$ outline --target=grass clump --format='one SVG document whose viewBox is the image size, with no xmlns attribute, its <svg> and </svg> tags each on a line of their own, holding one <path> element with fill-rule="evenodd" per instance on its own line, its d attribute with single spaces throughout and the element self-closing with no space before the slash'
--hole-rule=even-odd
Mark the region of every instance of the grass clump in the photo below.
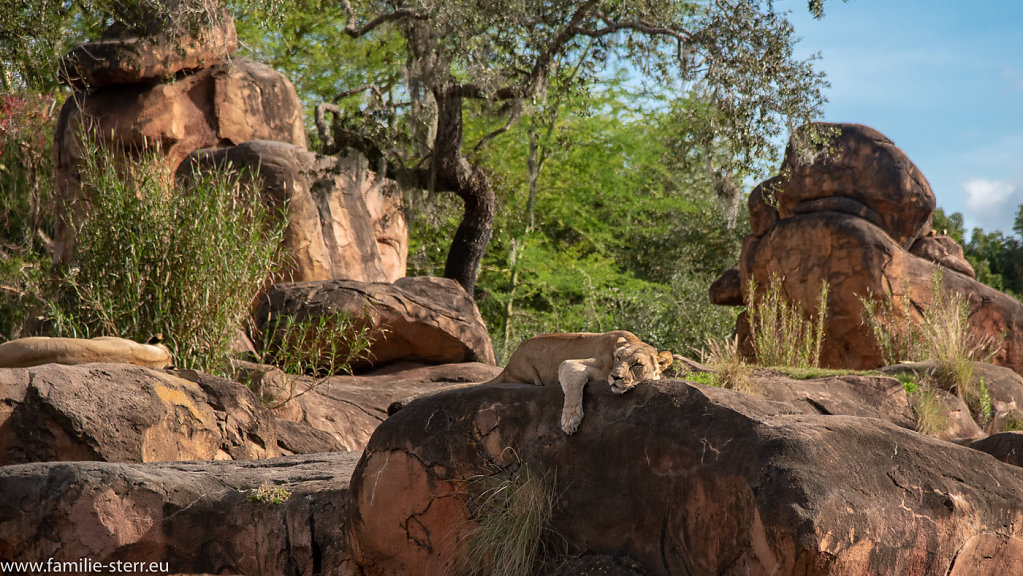
<svg viewBox="0 0 1023 576">
<path fill-rule="evenodd" d="M 947 414 L 944 406 L 934 389 L 928 386 L 921 386 L 910 395 L 911 406 L 916 416 L 916 427 L 919 432 L 936 437 L 947 428 Z"/>
<path fill-rule="evenodd" d="M 993 358 L 1001 346 L 1001 339 L 979 336 L 969 328 L 969 308 L 965 297 L 956 291 L 946 296 L 941 289 L 941 276 L 940 272 L 933 277 L 931 306 L 924 311 L 921 327 L 927 356 L 935 363 L 934 376 L 937 385 L 959 396 L 969 405 L 978 405 L 981 395 L 979 387 L 973 380 L 975 361 L 987 361 Z"/>
<path fill-rule="evenodd" d="M 714 378 L 707 384 L 748 393 L 753 393 L 752 374 L 752 369 L 746 362 L 738 348 L 738 335 L 731 339 L 720 341 L 709 337 L 705 342 L 705 346 L 700 352 L 702 362 L 711 368 L 715 372 L 692 374 L 686 378 L 699 383 L 700 374 L 709 374 Z"/>
<path fill-rule="evenodd" d="M 257 390 L 264 403 L 271 408 L 278 408 L 320 386 L 328 377 L 343 373 L 350 373 L 353 364 L 367 358 L 370 346 L 381 331 L 377 329 L 371 313 L 367 310 L 354 320 L 347 311 L 334 312 L 301 318 L 289 315 L 272 316 L 266 323 L 260 340 L 262 344 L 258 353 L 260 362 L 275 365 L 288 375 L 282 390 Z M 298 379 L 292 376 L 308 374 L 318 377 L 303 387 Z"/>
<path fill-rule="evenodd" d="M 816 314 L 808 314 L 799 304 L 788 299 L 783 295 L 782 280 L 773 275 L 768 286 L 759 297 L 755 282 L 750 280 L 747 292 L 747 311 L 750 328 L 750 337 L 757 363 L 764 366 L 805 367 L 818 367 L 824 336 L 824 328 L 829 292 L 827 281 L 821 281 Z"/>
<path fill-rule="evenodd" d="M 546 542 L 550 533 L 550 523 L 556 499 L 554 479 L 550 475 L 537 473 L 524 463 L 518 461 L 511 469 L 500 469 L 494 474 L 475 477 L 469 482 L 476 485 L 477 491 L 469 500 L 476 526 L 468 534 L 463 554 L 459 559 L 455 572 L 461 576 L 530 576 L 539 572 L 547 559 Z"/>
<path fill-rule="evenodd" d="M 144 341 L 157 332 L 164 334 L 178 366 L 220 373 L 226 371 L 231 340 L 248 315 L 248 309 L 279 260 L 285 218 L 271 218 L 257 192 L 239 184 L 239 178 L 220 171 L 202 171 L 185 187 L 175 187 L 162 159 L 155 152 L 145 152 L 138 160 L 126 159 L 94 142 L 82 165 L 82 190 L 90 200 L 87 215 L 77 227 L 73 264 L 62 271 L 58 296 L 49 304 L 59 335 L 79 337 L 114 335 Z"/>
</svg>

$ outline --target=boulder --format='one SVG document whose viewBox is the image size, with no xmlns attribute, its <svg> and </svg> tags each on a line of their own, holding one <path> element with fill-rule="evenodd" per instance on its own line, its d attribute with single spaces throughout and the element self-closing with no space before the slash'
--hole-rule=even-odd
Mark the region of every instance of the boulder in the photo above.
<svg viewBox="0 0 1023 576">
<path fill-rule="evenodd" d="M 743 290 L 741 284 L 741 274 L 736 266 L 725 271 L 719 279 L 713 282 L 709 290 L 709 296 L 711 303 L 719 305 L 730 306 L 743 306 Z"/>
<path fill-rule="evenodd" d="M 180 72 L 188 72 L 218 64 L 238 48 L 238 39 L 233 20 L 225 11 L 219 10 L 215 17 L 216 21 L 208 24 L 176 22 L 153 26 L 141 33 L 129 31 L 120 22 L 110 26 L 100 40 L 88 42 L 71 51 L 61 62 L 60 74 L 62 82 L 79 90 L 113 85 L 160 81 L 170 79 Z M 167 32 L 168 28 L 174 28 L 176 32 Z"/>
<path fill-rule="evenodd" d="M 280 283 L 272 286 L 252 315 L 261 332 L 271 327 L 267 320 L 291 316 L 299 321 L 324 315 L 346 312 L 355 323 L 372 325 L 372 342 L 366 359 L 355 363 L 355 368 L 378 367 L 401 360 L 441 363 L 480 362 L 495 365 L 495 357 L 487 329 L 472 298 L 454 280 L 432 277 L 405 277 L 392 283 L 372 283 L 343 280 L 331 280 L 316 282 Z M 277 345 L 280 335 L 270 333 L 264 336 L 272 347 Z M 347 356 L 347 350 L 338 350 L 339 356 Z"/>
<path fill-rule="evenodd" d="M 790 142 L 778 178 L 770 180 L 760 193 L 751 197 L 751 215 L 773 208 L 780 220 L 808 212 L 836 211 L 860 217 L 878 226 L 906 250 L 930 230 L 930 219 L 936 205 L 935 197 L 922 173 L 893 142 L 871 127 L 855 124 L 819 124 L 823 129 L 835 132 L 831 143 L 832 151 L 808 160 L 801 156 Z M 769 203 L 768 208 L 753 205 Z"/>
<path fill-rule="evenodd" d="M 195 151 L 178 169 L 178 181 L 187 182 L 196 170 L 229 165 L 249 176 L 257 174 L 259 187 L 269 203 L 287 218 L 284 242 L 291 261 L 277 278 L 298 282 L 324 280 L 339 278 L 364 282 L 392 282 L 405 275 L 408 243 L 408 232 L 402 209 L 401 193 L 396 183 L 376 176 L 356 157 L 321 156 L 308 151 L 303 146 L 264 140 L 254 140 L 230 147 L 206 148 Z"/>
<path fill-rule="evenodd" d="M 1023 467 L 1023 431 L 1012 431 L 993 434 L 969 444 L 971 448 L 991 455 L 1002 462 L 1019 467 Z"/>
<path fill-rule="evenodd" d="M 910 248 L 910 252 L 917 256 L 931 261 L 944 267 L 961 273 L 972 278 L 976 277 L 975 271 L 964 255 L 963 247 L 951 237 L 943 235 L 930 235 L 919 238 Z"/>
<path fill-rule="evenodd" d="M 166 373 L 126 364 L 90 364 L 71 366 L 50 364 L 31 368 L 0 369 L 0 465 L 42 461 L 94 460 L 114 462 L 150 462 L 174 460 L 253 459 L 278 456 L 277 437 L 273 417 L 245 387 L 231 381 L 193 372 Z"/>
<path fill-rule="evenodd" d="M 1004 345 L 995 359 L 996 363 L 1023 373 L 1023 303 L 967 276 L 944 268 L 928 260 L 914 256 L 900 246 L 880 228 L 861 218 L 834 212 L 819 212 L 797 215 L 780 221 L 761 238 L 749 236 L 744 243 L 739 266 L 744 287 L 753 279 L 758 287 L 768 286 L 774 277 L 780 278 L 782 295 L 815 313 L 821 282 L 828 281 L 830 291 L 821 360 L 822 365 L 835 368 L 868 369 L 880 367 L 883 361 L 872 334 L 863 324 L 862 296 L 889 294 L 897 304 L 909 299 L 913 310 L 925 310 L 931 306 L 933 298 L 932 279 L 942 269 L 942 293 L 963 293 L 970 306 L 969 323 L 974 332 L 994 338 L 1004 335 Z"/>
<path fill-rule="evenodd" d="M 915 429 L 914 415 L 903 384 L 896 378 L 882 375 L 854 374 L 831 376 L 804 380 L 791 378 L 777 373 L 767 372 L 752 376 L 753 393 L 767 399 L 784 403 L 803 413 L 819 415 L 844 415 L 883 419 L 903 428 Z"/>
<path fill-rule="evenodd" d="M 129 562 L 160 563 L 158 570 L 128 570 L 135 573 L 287 574 L 355 575 L 350 558 L 345 519 L 350 475 L 359 455 L 345 452 L 245 462 L 205 462 L 142 464 L 83 462 L 25 464 L 0 468 L 0 558 L 9 561 L 76 562 L 86 558 L 93 563 Z M 291 495 L 278 504 L 258 488 L 287 490 Z M 90 570 L 64 570 L 83 574 Z"/>
<path fill-rule="evenodd" d="M 546 474 L 556 495 L 549 529 L 564 541 L 569 553 L 633 558 L 645 574 L 906 575 L 1007 574 L 1023 566 L 1023 474 L 981 452 L 922 435 L 874 418 L 802 414 L 784 405 L 730 391 L 671 381 L 656 381 L 616 397 L 604 386 L 592 386 L 585 399 L 587 417 L 575 436 L 567 437 L 559 430 L 560 388 L 510 384 L 487 385 L 440 393 L 412 403 L 379 426 L 352 477 L 348 521 L 354 561 L 366 576 L 418 573 L 451 574 L 480 501 L 469 502 L 474 480 L 524 468 Z"/>
<path fill-rule="evenodd" d="M 158 150 L 172 173 L 187 155 L 198 148 L 231 145 L 255 139 L 275 140 L 302 146 L 306 143 L 301 106 L 294 88 L 286 77 L 263 64 L 244 58 L 235 58 L 167 83 L 114 85 L 75 94 L 66 101 L 59 116 L 55 136 L 55 190 L 57 217 L 54 242 L 55 260 L 62 263 L 70 256 L 75 224 L 84 214 L 88 199 L 82 197 L 79 169 L 85 154 L 78 132 L 84 119 L 93 132 L 96 143 L 129 154 L 139 150 Z"/>
</svg>

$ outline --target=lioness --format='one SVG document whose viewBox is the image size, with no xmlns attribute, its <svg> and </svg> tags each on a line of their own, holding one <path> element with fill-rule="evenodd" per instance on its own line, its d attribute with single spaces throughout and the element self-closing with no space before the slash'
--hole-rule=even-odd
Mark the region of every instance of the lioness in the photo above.
<svg viewBox="0 0 1023 576">
<path fill-rule="evenodd" d="M 88 339 L 37 337 L 28 337 L 0 344 L 0 367 L 7 368 L 28 367 L 52 363 L 69 365 L 102 362 L 128 363 L 150 368 L 159 369 L 171 367 L 173 363 L 171 354 L 167 347 L 159 343 L 160 337 L 155 337 L 145 344 L 118 337 L 100 337 Z"/>
<path fill-rule="evenodd" d="M 643 342 L 629 331 L 614 331 L 605 333 L 559 333 L 540 335 L 523 342 L 512 355 L 503 371 L 496 378 L 486 383 L 515 382 L 542 385 L 561 385 L 565 395 L 561 421 L 562 430 L 570 436 L 576 432 L 583 417 L 583 390 L 588 381 L 607 381 L 613 393 L 622 394 L 632 389 L 638 382 L 659 379 L 663 370 L 672 363 L 672 353 L 665 351 L 658 353 L 655 348 Z"/>
</svg>

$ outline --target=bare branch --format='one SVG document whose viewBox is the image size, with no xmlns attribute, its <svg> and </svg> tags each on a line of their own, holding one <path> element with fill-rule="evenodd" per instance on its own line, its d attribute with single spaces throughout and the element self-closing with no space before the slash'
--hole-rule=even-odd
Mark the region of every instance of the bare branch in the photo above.
<svg viewBox="0 0 1023 576">
<path fill-rule="evenodd" d="M 326 113 L 332 113 L 336 118 L 340 118 L 340 109 L 336 104 L 326 103 L 319 103 L 314 110 L 314 120 L 317 130 L 323 144 L 323 152 L 327 154 L 337 153 L 332 127 L 327 124 Z"/>
<path fill-rule="evenodd" d="M 362 26 L 357 28 L 354 22 L 350 19 L 343 32 L 353 38 L 358 38 L 363 36 L 374 30 L 380 26 L 391 22 L 409 19 L 424 20 L 429 19 L 430 15 L 429 11 L 412 9 L 400 9 L 393 12 L 379 15 Z M 350 4 L 346 9 L 350 9 Z"/>
<path fill-rule="evenodd" d="M 472 149 L 473 153 L 478 152 L 488 142 L 492 139 L 508 131 L 518 120 L 521 116 L 523 107 L 520 100 L 516 99 L 511 105 L 512 109 L 507 121 L 503 126 L 491 132 L 483 137 Z"/>
</svg>

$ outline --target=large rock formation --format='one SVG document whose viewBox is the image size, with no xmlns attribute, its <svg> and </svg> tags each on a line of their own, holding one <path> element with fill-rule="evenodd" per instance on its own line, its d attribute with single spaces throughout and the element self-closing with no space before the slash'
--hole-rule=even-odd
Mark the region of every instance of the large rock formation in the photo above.
<svg viewBox="0 0 1023 576">
<path fill-rule="evenodd" d="M 350 475 L 359 454 L 339 453 L 243 462 L 135 464 L 77 462 L 0 466 L 0 560 L 21 562 L 81 562 L 84 558 L 94 563 L 133 562 L 158 563 L 155 570 L 124 570 L 128 573 L 235 574 L 311 574 L 354 575 L 344 520 Z M 285 489 L 290 495 L 281 502 L 273 501 L 273 489 Z M 91 573 L 91 569 L 62 569 L 66 573 Z"/>
<path fill-rule="evenodd" d="M 905 575 L 991 575 L 1012 573 L 1023 564 L 1023 473 L 980 452 L 927 437 L 875 418 L 802 414 L 784 405 L 732 392 L 670 380 L 641 385 L 627 395 L 615 396 L 606 387 L 594 386 L 587 393 L 587 417 L 576 436 L 566 437 L 558 428 L 561 392 L 557 387 L 499 384 L 447 392 L 413 402 L 379 426 L 353 476 L 348 519 L 354 559 L 367 576 L 416 573 L 451 574 L 481 501 L 470 499 L 481 477 L 510 477 L 523 466 L 553 482 L 556 496 L 550 528 L 570 552 L 633 558 L 644 574 Z"/>
<path fill-rule="evenodd" d="M 373 341 L 366 360 L 357 363 L 356 367 L 379 366 L 401 360 L 407 360 L 437 363 L 480 362 L 495 365 L 495 357 L 489 336 L 475 303 L 454 280 L 430 277 L 410 277 L 400 279 L 393 283 L 368 283 L 340 280 L 318 282 L 280 283 L 272 287 L 252 315 L 261 330 L 272 332 L 265 337 L 272 343 L 281 337 L 273 333 L 269 319 L 290 316 L 300 320 L 344 312 L 358 325 L 367 323 L 373 326 Z M 347 350 L 341 349 L 338 354 L 347 355 Z"/>
<path fill-rule="evenodd" d="M 366 282 L 392 282 L 405 276 L 408 245 L 408 232 L 402 208 L 400 191 L 394 182 L 375 176 L 358 156 L 342 158 L 317 155 L 300 146 L 279 142 L 256 140 L 234 146 L 197 150 L 179 169 L 179 180 L 187 181 L 195 170 L 230 165 L 233 169 L 258 178 L 257 185 L 272 206 L 285 212 L 287 220 L 284 243 L 289 255 L 289 266 L 278 275 L 282 279 L 299 282 L 338 278 Z"/>
<path fill-rule="evenodd" d="M 89 88 L 76 92 L 63 104 L 55 135 L 55 194 L 57 210 L 54 244 L 56 261 L 69 259 L 74 242 L 74 227 L 88 207 L 81 190 L 80 169 L 84 154 L 81 130 L 88 129 L 94 144 L 128 154 L 137 154 L 140 150 L 157 151 L 164 157 L 171 173 L 190 152 L 201 147 L 232 145 L 255 139 L 268 139 L 306 146 L 301 106 L 295 90 L 286 77 L 265 65 L 244 58 L 224 59 L 238 47 L 233 23 L 226 13 L 216 24 L 195 30 L 191 35 L 173 37 L 158 33 L 141 39 L 120 37 L 121 24 L 114 24 L 106 39 L 80 47 L 64 63 L 64 81 Z"/>
<path fill-rule="evenodd" d="M 907 300 L 917 316 L 933 304 L 932 278 L 942 270 L 942 292 L 958 292 L 969 298 L 971 328 L 980 334 L 995 336 L 1005 334 L 1005 344 L 995 361 L 1023 373 L 1023 304 L 974 280 L 972 270 L 962 257 L 962 250 L 952 239 L 933 235 L 929 224 L 935 200 L 925 179 L 903 153 L 878 132 L 860 125 L 833 125 L 840 135 L 836 140 L 837 152 L 811 161 L 803 160 L 790 146 L 779 175 L 758 186 L 749 198 L 752 232 L 744 241 L 737 271 L 729 271 L 711 288 L 710 301 L 726 305 L 739 305 L 751 299 L 748 291 L 751 279 L 760 290 L 780 278 L 782 295 L 815 313 L 821 282 L 826 281 L 831 288 L 821 361 L 827 367 L 864 369 L 882 366 L 882 356 L 869 330 L 864 327 L 862 297 L 890 295 L 899 310 Z M 740 317 L 739 334 L 748 334 Z M 744 349 L 751 354 L 748 340 Z"/>
</svg>

